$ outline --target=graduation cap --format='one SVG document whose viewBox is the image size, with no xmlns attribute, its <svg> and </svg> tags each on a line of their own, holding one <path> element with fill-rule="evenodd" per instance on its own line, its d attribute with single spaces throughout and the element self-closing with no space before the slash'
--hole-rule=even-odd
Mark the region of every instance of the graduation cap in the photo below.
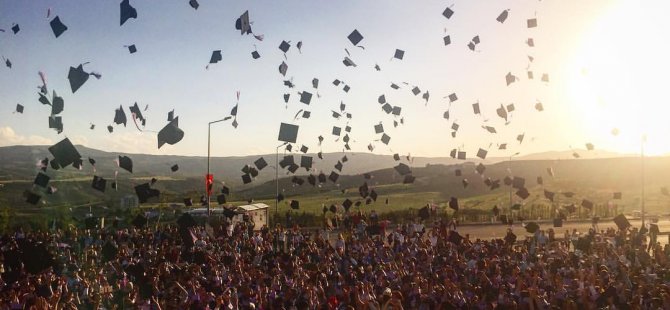
<svg viewBox="0 0 670 310">
<path fill-rule="evenodd" d="M 17 34 L 20 30 L 20 28 L 18 24 L 16 24 L 11 27 L 11 28 L 14 34 Z"/>
<path fill-rule="evenodd" d="M 261 157 L 255 161 L 254 160 L 254 164 L 258 170 L 262 170 L 264 168 L 268 165 L 264 158 L 262 157 Z"/>
<path fill-rule="evenodd" d="M 280 43 L 279 48 L 282 52 L 287 53 L 290 48 L 290 44 L 286 41 L 284 41 L 284 40 Z"/>
<path fill-rule="evenodd" d="M 125 128 L 127 121 L 126 115 L 123 109 L 122 105 L 117 109 L 116 108 L 115 113 L 114 122 L 116 124 L 123 124 Z"/>
<path fill-rule="evenodd" d="M 322 172 L 318 175 L 318 179 L 319 183 L 325 183 L 327 179 L 326 175 Z"/>
<path fill-rule="evenodd" d="M 497 109 L 496 110 L 497 115 L 502 118 L 505 119 L 506 122 L 508 119 L 507 111 L 503 105 L 501 104 L 499 108 Z"/>
<path fill-rule="evenodd" d="M 52 168 L 55 164 L 57 167 L 66 167 L 72 164 L 81 158 L 81 156 L 76 149 L 67 137 L 56 144 L 48 148 L 49 152 L 55 157 L 52 161 Z"/>
<path fill-rule="evenodd" d="M 50 178 L 49 176 L 39 171 L 35 179 L 34 180 L 33 184 L 37 185 L 41 187 L 46 188 Z"/>
<path fill-rule="evenodd" d="M 211 55 L 210 59 L 209 64 L 215 64 L 222 60 L 222 57 L 221 50 L 214 50 Z"/>
<path fill-rule="evenodd" d="M 487 150 L 480 148 L 479 149 L 477 153 L 477 157 L 482 158 L 480 159 L 485 159 L 487 155 Z"/>
<path fill-rule="evenodd" d="M 289 143 L 295 143 L 297 138 L 299 126 L 297 125 L 289 124 L 285 123 L 281 123 L 279 133 L 278 140 L 281 141 Z"/>
<path fill-rule="evenodd" d="M 395 161 L 399 161 L 400 159 L 400 158 L 399 154 L 395 153 L 393 156 L 393 158 Z"/>
<path fill-rule="evenodd" d="M 530 222 L 525 225 L 525 228 L 528 233 L 534 233 L 539 230 L 540 226 L 535 222 Z"/>
<path fill-rule="evenodd" d="M 340 136 L 341 132 L 341 128 L 336 126 L 335 125 L 332 129 L 332 134 L 336 136 Z"/>
<path fill-rule="evenodd" d="M 355 67 L 357 66 L 355 62 L 348 57 L 345 56 L 343 62 L 344 65 L 348 67 L 352 66 Z"/>
<path fill-rule="evenodd" d="M 318 88 L 319 80 L 317 78 L 313 78 L 312 83 L 313 88 Z"/>
<path fill-rule="evenodd" d="M 593 202 L 590 201 L 586 199 L 583 199 L 581 204 L 582 206 L 583 207 L 590 210 L 592 209 L 594 205 Z"/>
<path fill-rule="evenodd" d="M 290 205 L 291 208 L 294 209 L 299 209 L 299 207 L 300 205 L 298 200 L 291 200 Z"/>
<path fill-rule="evenodd" d="M 534 77 L 534 75 L 532 71 L 527 71 L 527 75 L 528 79 L 533 79 Z"/>
<path fill-rule="evenodd" d="M 496 19 L 498 22 L 503 23 L 504 23 L 507 18 L 508 18 L 508 14 L 509 10 L 504 10 L 504 11 L 500 13 Z"/>
<path fill-rule="evenodd" d="M 613 218 L 613 220 L 614 222 L 620 230 L 624 230 L 631 226 L 631 225 L 625 216 L 626 215 L 620 214 Z"/>
<path fill-rule="evenodd" d="M 183 130 L 178 127 L 178 116 L 171 121 L 163 128 L 159 132 L 157 136 L 157 141 L 159 150 L 165 143 L 173 145 L 179 142 L 183 139 L 184 134 Z"/>
<path fill-rule="evenodd" d="M 334 171 L 332 171 L 328 178 L 328 179 L 334 183 L 336 183 L 339 177 L 339 174 Z"/>
<path fill-rule="evenodd" d="M 405 52 L 403 50 L 397 49 L 396 49 L 394 54 L 394 58 L 401 60 L 403 59 L 404 55 Z"/>
<path fill-rule="evenodd" d="M 516 81 L 516 76 L 512 75 L 511 72 L 508 72 L 505 78 L 506 82 L 507 87 L 508 86 L 514 82 Z"/>
<path fill-rule="evenodd" d="M 342 202 L 342 206 L 346 209 L 345 210 L 348 212 L 350 208 L 353 204 L 353 203 L 350 199 L 346 198 L 348 199 L 345 199 L 343 203 Z"/>
<path fill-rule="evenodd" d="M 466 158 L 466 152 L 464 151 L 458 151 L 457 155 L 457 159 L 461 160 L 465 160 Z"/>
<path fill-rule="evenodd" d="M 453 210 L 457 211 L 459 210 L 459 206 L 458 199 L 455 197 L 451 197 L 448 203 L 449 208 L 453 209 Z"/>
<path fill-rule="evenodd" d="M 49 128 L 56 129 L 57 132 L 60 133 L 64 130 L 63 129 L 62 117 L 58 116 L 50 116 L 49 119 Z"/>
<path fill-rule="evenodd" d="M 285 76 L 287 72 L 288 66 L 283 60 L 279 67 L 279 72 L 283 75 L 281 76 Z"/>
<path fill-rule="evenodd" d="M 245 174 L 241 176 L 243 183 L 244 184 L 248 184 L 252 182 L 252 178 L 250 174 Z"/>
<path fill-rule="evenodd" d="M 123 0 L 120 4 L 120 25 L 123 25 L 128 19 L 133 18 L 137 19 L 137 12 L 135 8 L 131 6 L 129 0 Z"/>
<path fill-rule="evenodd" d="M 472 104 L 474 114 L 481 114 L 480 110 L 480 106 L 478 101 L 477 103 Z"/>
<path fill-rule="evenodd" d="M 56 38 L 57 38 L 65 32 L 68 28 L 67 26 L 62 23 L 58 15 L 52 20 L 50 21 L 50 25 L 53 32 Z"/>
<path fill-rule="evenodd" d="M 24 106 L 20 104 L 17 104 L 16 106 L 16 110 L 14 110 L 18 113 L 23 113 L 24 109 Z"/>
<path fill-rule="evenodd" d="M 133 45 L 127 46 L 127 47 L 129 51 L 130 54 L 136 53 L 137 51 L 136 45 L 135 44 L 131 44 Z"/>
<path fill-rule="evenodd" d="M 416 178 L 410 174 L 407 175 L 406 174 L 403 180 L 403 184 L 410 184 L 414 182 Z"/>
<path fill-rule="evenodd" d="M 104 193 L 106 188 L 106 179 L 102 178 L 103 177 L 94 176 L 92 181 L 91 186 L 92 188 Z"/>
<path fill-rule="evenodd" d="M 248 34 L 252 33 L 252 32 L 249 19 L 249 13 L 247 9 L 236 21 L 235 28 L 241 32 L 241 35 Z"/>
<path fill-rule="evenodd" d="M 189 4 L 193 9 L 197 10 L 199 7 L 199 2 L 198 4 L 197 0 L 190 0 L 189 3 Z"/>
<path fill-rule="evenodd" d="M 119 154 L 118 158 L 118 162 L 119 166 L 120 167 L 126 170 L 131 173 L 133 172 L 133 164 L 132 159 L 127 156 L 120 156 Z"/>
<path fill-rule="evenodd" d="M 516 195 L 525 200 L 526 199 L 530 196 L 530 194 L 528 190 L 524 187 L 517 190 Z"/>
<path fill-rule="evenodd" d="M 443 41 L 445 46 L 449 45 L 451 43 L 451 39 L 449 35 L 447 35 L 443 37 Z"/>
<path fill-rule="evenodd" d="M 75 67 L 70 67 L 68 75 L 68 80 L 69 80 L 72 92 L 75 93 L 88 79 L 90 74 L 84 71 L 83 66 L 81 63 L 78 67 L 74 68 Z"/>
<path fill-rule="evenodd" d="M 418 86 L 416 86 L 412 89 L 412 93 L 415 95 L 419 95 L 417 94 L 421 93 L 421 91 Z"/>
<path fill-rule="evenodd" d="M 383 126 L 380 122 L 380 124 L 374 125 L 374 129 L 376 134 L 383 133 L 384 131 Z"/>
<path fill-rule="evenodd" d="M 351 43 L 355 46 L 363 39 L 363 37 L 356 28 L 351 34 L 347 37 Z"/>
<path fill-rule="evenodd" d="M 486 169 L 485 165 L 484 165 L 481 163 L 479 163 L 476 167 L 475 169 L 478 174 L 482 175 Z"/>
<path fill-rule="evenodd" d="M 179 168 L 178 164 L 173 164 L 175 165 L 171 166 L 171 171 L 174 172 L 178 171 L 179 169 Z"/>
<path fill-rule="evenodd" d="M 541 102 L 537 102 L 534 107 L 535 107 L 536 110 L 541 112 L 542 111 L 544 110 L 543 105 Z"/>
<path fill-rule="evenodd" d="M 107 128 L 109 133 L 112 133 L 114 128 L 112 127 L 114 126 L 108 125 Z"/>
<path fill-rule="evenodd" d="M 407 175 L 411 173 L 411 170 L 409 166 L 403 163 L 399 163 L 398 165 L 393 168 L 399 173 L 399 174 L 403 176 Z"/>
<path fill-rule="evenodd" d="M 64 107 L 64 101 L 62 97 L 58 96 L 54 89 L 52 99 L 52 110 L 51 114 L 54 115 L 59 114 L 63 111 Z"/>
<path fill-rule="evenodd" d="M 537 19 L 535 18 L 531 18 L 533 19 L 528 19 L 527 22 L 527 27 L 529 28 L 533 28 L 537 27 Z"/>
<path fill-rule="evenodd" d="M 430 211 L 428 207 L 429 206 L 422 207 L 424 208 L 419 209 L 418 215 L 421 219 L 425 220 L 429 218 L 430 216 Z"/>
<path fill-rule="evenodd" d="M 253 51 L 251 54 L 253 59 L 257 59 L 261 57 L 258 51 Z"/>
<path fill-rule="evenodd" d="M 386 144 L 387 146 L 390 141 L 391 137 L 389 136 L 385 133 L 384 133 L 381 138 L 382 143 Z"/>
<path fill-rule="evenodd" d="M 445 18 L 450 19 L 454 13 L 454 11 L 449 7 L 447 7 L 443 12 L 442 14 Z"/>
<path fill-rule="evenodd" d="M 144 183 L 134 187 L 137 196 L 140 203 L 146 203 L 149 199 L 154 197 L 158 198 L 160 194 L 160 190 L 153 189 L 151 188 L 149 183 Z"/>
<path fill-rule="evenodd" d="M 458 99 L 457 95 L 454 93 L 452 93 L 449 95 L 448 96 L 450 103 L 457 101 Z"/>
<path fill-rule="evenodd" d="M 300 167 L 306 168 L 306 170 L 308 170 L 312 168 L 312 166 L 313 158 L 310 156 L 301 156 L 301 160 Z"/>
<path fill-rule="evenodd" d="M 312 96 L 312 94 L 306 91 L 302 91 L 304 92 L 300 93 L 300 102 L 305 104 L 308 105 L 310 104 Z"/>
<path fill-rule="evenodd" d="M 313 186 L 317 185 L 316 184 L 316 177 L 312 174 L 310 174 L 307 178 L 308 183 L 312 185 Z"/>
</svg>

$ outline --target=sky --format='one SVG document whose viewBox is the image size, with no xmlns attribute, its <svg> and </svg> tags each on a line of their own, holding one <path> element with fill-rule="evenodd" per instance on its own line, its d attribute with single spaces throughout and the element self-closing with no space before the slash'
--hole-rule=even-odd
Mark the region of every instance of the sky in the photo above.
<svg viewBox="0 0 670 310">
<path fill-rule="evenodd" d="M 593 143 L 596 149 L 626 153 L 639 153 L 642 134 L 646 136 L 645 152 L 654 155 L 670 153 L 669 103 L 663 88 L 670 65 L 669 21 L 662 15 L 670 5 L 660 1 L 607 0 L 481 1 L 296 1 L 237 1 L 199 0 L 200 6 L 196 11 L 185 1 L 131 1 L 139 16 L 119 26 L 119 1 L 39 1 L 0 0 L 0 55 L 12 61 L 12 68 L 0 67 L 0 146 L 22 144 L 53 144 L 67 137 L 77 144 L 112 152 L 206 156 L 208 122 L 227 117 L 240 94 L 236 129 L 228 122 L 211 125 L 212 156 L 235 156 L 272 153 L 281 142 L 276 139 L 281 122 L 300 125 L 296 146 L 308 146 L 310 152 L 342 152 L 345 143 L 331 134 L 332 126 L 351 126 L 351 151 L 368 152 L 369 143 L 375 146 L 373 153 L 439 157 L 458 147 L 473 156 L 479 148 L 489 149 L 489 156 L 584 148 L 585 143 Z M 64 98 L 63 133 L 47 128 L 51 108 L 38 103 L 39 71 L 46 73 L 48 88 Z M 140 132 L 130 119 L 127 126 L 116 125 L 112 134 L 106 130 L 119 106 L 126 110 L 137 101 L 148 121 Z M 173 109 L 186 136 L 178 143 L 157 148 L 156 132 L 167 124 L 167 113 Z M 84 69 L 101 73 L 102 79 L 91 78 L 73 95 L 67 80 L 69 67 L 88 62 Z M 235 20 L 248 9 L 254 34 L 265 37 L 262 42 L 235 29 Z M 401 117 L 385 114 L 377 100 L 382 93 L 390 104 L 402 107 Z M 48 22 L 57 15 L 69 29 L 57 39 Z M 495 114 L 498 106 L 515 104 L 508 123 Z M 391 139 L 388 145 L 383 144 L 373 126 L 381 122 Z M 333 119 L 331 110 L 339 111 L 342 102 L 353 119 Z M 356 28 L 364 37 L 357 48 L 346 37 Z M 222 50 L 222 61 L 206 68 L 213 50 Z M 431 94 L 428 102 L 410 92 L 414 85 Z M 302 90 L 315 94 L 309 106 L 298 101 Z M 337 78 L 352 87 L 348 94 L 331 83 Z M 290 41 L 292 47 L 285 55 L 278 47 L 282 40 Z M 345 67 L 342 62 L 348 51 L 357 67 Z M 300 109 L 312 112 L 309 119 L 293 119 Z M 477 35 L 481 42 L 473 52 L 466 45 Z M 498 15 L 509 8 L 509 17 L 503 24 L 495 20 Z M 283 60 L 289 65 L 286 78 L 277 71 Z M 509 71 L 519 79 L 506 87 L 505 76 Z M 406 51 L 403 60 L 392 59 L 396 48 Z M 441 14 L 447 6 L 455 12 L 449 20 Z M 473 114 L 472 103 L 479 102 L 482 115 Z M 124 45 L 136 44 L 138 52 L 131 55 Z M 17 102 L 25 106 L 24 114 L 14 113 Z M 527 19 L 537 18 L 536 28 L 527 28 Z M 496 127 L 496 135 L 482 129 L 483 125 Z M 454 92 L 459 99 L 451 104 L 446 97 Z M 14 35 L 10 28 L 16 23 L 22 29 Z M 283 86 L 286 79 L 292 79 L 295 88 Z M 460 126 L 454 138 L 451 129 L 454 122 Z M 545 111 L 539 112 L 533 107 L 541 101 Z M 261 54 L 260 60 L 250 57 L 255 49 Z M 318 90 L 312 87 L 312 79 L 319 78 Z M 445 34 L 451 37 L 451 45 L 443 44 Z M 534 80 L 527 79 L 527 70 L 534 71 Z M 285 93 L 291 93 L 288 105 L 283 101 Z M 508 143 L 507 150 L 497 150 L 501 143 Z M 546 72 L 550 82 L 539 81 Z M 402 87 L 396 90 L 390 88 L 391 82 Z M 525 133 L 522 144 L 515 138 Z M 532 37 L 534 48 L 525 44 Z M 326 138 L 319 147 L 319 134 Z M 402 116 L 403 124 L 393 126 Z M 295 46 L 301 40 L 301 52 Z M 443 118 L 449 109 L 450 119 Z"/>
</svg>

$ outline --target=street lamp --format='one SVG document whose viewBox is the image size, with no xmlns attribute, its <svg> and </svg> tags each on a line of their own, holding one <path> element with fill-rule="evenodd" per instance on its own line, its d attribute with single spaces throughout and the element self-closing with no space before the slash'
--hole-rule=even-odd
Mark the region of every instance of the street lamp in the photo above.
<svg viewBox="0 0 670 310">
<path fill-rule="evenodd" d="M 209 122 L 208 125 L 208 139 L 207 160 L 207 178 L 210 174 L 210 170 L 211 138 L 211 125 L 217 123 L 225 121 L 229 119 L 231 117 L 227 117 L 225 118 Z M 207 221 L 209 221 L 210 211 L 210 196 L 211 190 L 210 192 L 209 184 L 206 184 L 207 188 L 206 187 L 207 193 Z"/>
<path fill-rule="evenodd" d="M 512 190 L 513 186 L 511 185 L 510 184 L 509 191 L 509 203 L 508 216 L 511 215 L 511 209 L 513 205 L 513 201 Z M 508 165 L 508 170 L 510 175 L 512 175 L 511 165 L 512 159 L 515 156 L 519 155 L 521 153 L 517 152 L 509 156 Z"/>
<path fill-rule="evenodd" d="M 284 143 L 276 147 L 276 158 L 275 169 L 276 173 L 275 178 L 276 187 L 275 204 L 275 221 L 278 221 L 278 198 L 279 192 L 278 173 L 279 169 L 278 160 L 279 156 L 278 155 L 278 149 L 284 146 L 289 143 L 288 142 L 284 142 Z"/>
<path fill-rule="evenodd" d="M 645 172 L 644 174 L 645 167 L 644 144 L 646 141 L 646 135 L 642 134 L 640 145 L 641 149 L 641 153 L 640 151 L 641 159 L 641 213 L 642 228 L 645 224 L 645 188 L 644 190 L 645 184 Z"/>
</svg>

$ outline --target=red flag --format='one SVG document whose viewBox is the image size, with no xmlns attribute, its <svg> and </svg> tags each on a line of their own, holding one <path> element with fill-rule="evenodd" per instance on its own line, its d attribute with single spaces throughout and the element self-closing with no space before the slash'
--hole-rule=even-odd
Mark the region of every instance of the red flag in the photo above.
<svg viewBox="0 0 670 310">
<path fill-rule="evenodd" d="M 208 196 L 211 196 L 211 194 L 213 183 L 213 174 L 207 174 L 206 177 L 206 189 Z"/>
</svg>

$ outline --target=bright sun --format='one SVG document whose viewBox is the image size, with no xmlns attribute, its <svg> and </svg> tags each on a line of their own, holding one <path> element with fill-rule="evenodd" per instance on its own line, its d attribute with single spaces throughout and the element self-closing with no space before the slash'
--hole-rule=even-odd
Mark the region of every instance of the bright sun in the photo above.
<svg viewBox="0 0 670 310">
<path fill-rule="evenodd" d="M 599 147 L 619 152 L 632 153 L 640 152 L 641 137 L 646 136 L 644 147 L 645 154 L 657 155 L 670 153 L 670 102 L 669 98 L 670 82 L 670 20 L 664 16 L 670 9 L 670 1 L 649 1 L 629 0 L 618 3 L 593 24 L 593 28 L 584 36 L 571 66 L 567 68 L 570 72 L 568 91 L 569 98 L 579 112 L 586 137 Z"/>
</svg>

